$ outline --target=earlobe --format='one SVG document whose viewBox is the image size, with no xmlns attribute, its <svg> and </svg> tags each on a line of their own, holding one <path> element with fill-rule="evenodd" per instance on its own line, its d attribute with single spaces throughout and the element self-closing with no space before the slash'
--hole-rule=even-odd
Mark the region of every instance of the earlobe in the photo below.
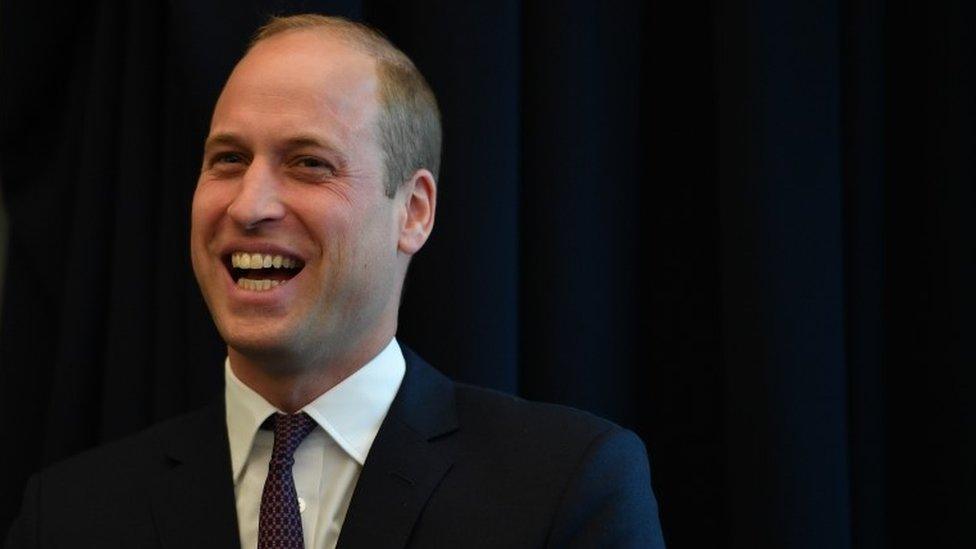
<svg viewBox="0 0 976 549">
<path fill-rule="evenodd" d="M 403 201 L 404 217 L 400 232 L 398 246 L 400 251 L 408 255 L 413 255 L 421 249 L 432 231 L 436 209 L 436 183 L 430 171 L 426 169 L 420 169 L 415 172 L 411 179 L 403 184 L 398 192 L 403 194 L 399 198 Z"/>
</svg>

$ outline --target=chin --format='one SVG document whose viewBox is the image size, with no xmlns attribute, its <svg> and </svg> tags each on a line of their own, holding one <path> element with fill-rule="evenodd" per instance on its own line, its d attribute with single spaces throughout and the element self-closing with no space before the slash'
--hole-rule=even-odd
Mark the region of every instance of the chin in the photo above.
<svg viewBox="0 0 976 549">
<path fill-rule="evenodd" d="M 292 354 L 296 344 L 294 337 L 296 330 L 273 322 L 245 322 L 233 322 L 219 330 L 225 342 L 229 346 L 242 354 L 253 356 L 287 357 Z"/>
</svg>

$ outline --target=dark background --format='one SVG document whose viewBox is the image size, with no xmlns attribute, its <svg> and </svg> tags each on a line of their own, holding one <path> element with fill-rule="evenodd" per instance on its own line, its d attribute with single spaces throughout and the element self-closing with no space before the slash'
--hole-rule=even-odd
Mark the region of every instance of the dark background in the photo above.
<svg viewBox="0 0 976 549">
<path fill-rule="evenodd" d="M 197 406 L 220 392 L 223 351 L 193 280 L 187 252 L 189 206 L 212 104 L 250 35 L 268 14 L 315 10 L 364 20 L 378 27 L 417 62 L 442 102 L 446 140 L 436 231 L 412 268 L 402 311 L 400 339 L 459 380 L 591 410 L 637 431 L 648 445 L 666 540 L 672 548 L 974 547 L 975 331 L 976 8 L 972 2 L 718 0 L 710 2 L 320 1 L 51 3 L 4 0 L 0 7 L 0 175 L 10 228 L 0 339 L 0 533 L 16 510 L 25 477 L 38 467 Z"/>
</svg>

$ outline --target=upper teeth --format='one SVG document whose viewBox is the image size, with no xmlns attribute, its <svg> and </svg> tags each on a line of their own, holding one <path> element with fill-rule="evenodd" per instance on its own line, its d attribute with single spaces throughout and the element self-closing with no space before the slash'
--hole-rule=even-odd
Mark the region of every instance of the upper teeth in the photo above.
<svg viewBox="0 0 976 549">
<path fill-rule="evenodd" d="M 280 255 L 275 255 L 255 253 L 236 252 L 232 254 L 232 265 L 234 268 L 249 269 L 274 268 L 295 268 L 298 264 L 298 260 Z"/>
</svg>

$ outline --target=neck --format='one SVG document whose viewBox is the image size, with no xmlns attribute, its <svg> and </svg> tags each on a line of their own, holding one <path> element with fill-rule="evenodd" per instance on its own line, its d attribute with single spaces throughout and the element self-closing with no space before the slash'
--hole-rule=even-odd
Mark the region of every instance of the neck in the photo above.
<svg viewBox="0 0 976 549">
<path fill-rule="evenodd" d="M 245 353 L 228 345 L 228 355 L 232 371 L 242 382 L 260 395 L 272 405 L 288 414 L 295 413 L 357 371 L 381 352 L 393 337 L 393 333 L 375 339 L 365 344 L 360 344 L 346 352 L 313 357 L 262 356 L 252 353 Z"/>
</svg>

